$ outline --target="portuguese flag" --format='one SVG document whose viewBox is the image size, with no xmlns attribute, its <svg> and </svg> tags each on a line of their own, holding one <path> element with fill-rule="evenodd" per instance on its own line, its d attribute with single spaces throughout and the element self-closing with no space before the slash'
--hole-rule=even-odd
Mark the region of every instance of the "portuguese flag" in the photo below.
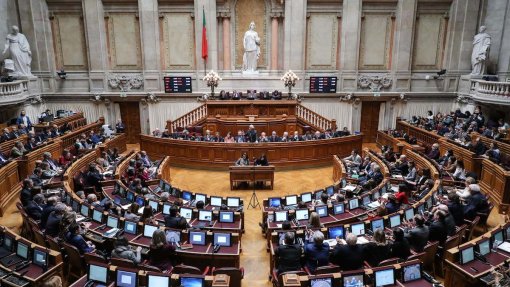
<svg viewBox="0 0 510 287">
<path fill-rule="evenodd" d="M 205 60 L 207 60 L 208 56 L 208 47 L 207 36 L 206 23 L 205 14 L 205 10 L 203 7 L 203 20 L 202 39 L 202 58 Z"/>
</svg>

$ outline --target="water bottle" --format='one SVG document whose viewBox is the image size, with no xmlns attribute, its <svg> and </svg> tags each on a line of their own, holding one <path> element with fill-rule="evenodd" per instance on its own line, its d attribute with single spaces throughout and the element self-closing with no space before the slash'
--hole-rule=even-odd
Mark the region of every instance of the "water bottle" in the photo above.
<svg viewBox="0 0 510 287">
<path fill-rule="evenodd" d="M 498 240 L 494 240 L 493 245 L 493 250 L 491 251 L 496 252 L 498 251 L 498 247 L 500 243 L 499 242 Z"/>
</svg>

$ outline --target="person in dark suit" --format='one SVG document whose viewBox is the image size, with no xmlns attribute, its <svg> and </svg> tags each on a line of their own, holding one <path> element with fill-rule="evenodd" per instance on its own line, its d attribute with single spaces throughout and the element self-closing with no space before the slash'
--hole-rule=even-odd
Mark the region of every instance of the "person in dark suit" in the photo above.
<svg viewBox="0 0 510 287">
<path fill-rule="evenodd" d="M 387 242 L 385 234 L 382 228 L 379 228 L 375 230 L 373 237 L 374 241 L 366 244 L 363 249 L 363 253 L 364 259 L 371 265 L 369 266 L 375 267 L 379 265 L 379 263 L 391 257 L 391 251 L 390 247 Z"/>
<path fill-rule="evenodd" d="M 255 160 L 254 165 L 257 166 L 268 166 L 269 164 L 269 163 L 265 154 L 264 152 L 259 158 Z"/>
<path fill-rule="evenodd" d="M 84 240 L 84 239 L 80 233 L 80 228 L 78 224 L 74 223 L 72 223 L 68 228 L 68 230 L 65 234 L 65 238 L 66 242 L 67 242 L 74 246 L 79 250 L 80 254 L 88 253 L 92 252 L 95 248 L 96 247 L 92 244 Z"/>
<path fill-rule="evenodd" d="M 430 152 L 427 155 L 427 157 L 436 161 L 438 160 L 440 156 L 439 145 L 440 144 L 434 143 L 431 148 Z"/>
<path fill-rule="evenodd" d="M 7 141 L 15 138 L 16 137 L 12 134 L 11 133 L 9 129 L 8 128 L 4 128 L 3 131 L 2 135 L 0 136 L 0 140 L 3 141 Z"/>
<path fill-rule="evenodd" d="M 448 193 L 448 203 L 446 204 L 448 208 L 449 213 L 453 218 L 457 226 L 460 226 L 464 224 L 464 212 L 462 203 L 460 201 L 460 197 L 455 193 L 457 192 L 452 192 Z"/>
<path fill-rule="evenodd" d="M 245 133 L 246 141 L 249 142 L 253 143 L 257 141 L 257 132 L 253 125 L 250 125 L 248 131 Z"/>
<path fill-rule="evenodd" d="M 481 156 L 481 155 L 485 154 L 486 148 L 480 138 L 481 137 L 477 137 L 475 140 L 474 144 L 472 148 L 472 150 L 477 156 Z"/>
<path fill-rule="evenodd" d="M 39 168 L 35 168 L 33 174 L 28 177 L 32 180 L 33 183 L 33 186 L 42 186 L 42 170 Z"/>
<path fill-rule="evenodd" d="M 100 191 L 102 187 L 101 183 L 100 183 L 103 179 L 103 177 L 99 172 L 97 168 L 95 163 L 90 163 L 89 166 L 88 171 L 86 175 L 86 181 L 89 186 L 94 186 L 96 190 L 96 191 Z"/>
<path fill-rule="evenodd" d="M 25 149 L 28 151 L 30 151 L 37 147 L 37 144 L 36 139 L 32 137 L 28 139 L 26 145 L 25 144 Z"/>
<path fill-rule="evenodd" d="M 57 162 L 56 162 L 51 158 L 52 156 L 50 152 L 46 152 L 43 154 L 43 158 L 42 162 L 45 163 L 47 163 L 50 169 L 51 170 L 56 172 L 59 171 L 60 168 Z"/>
<path fill-rule="evenodd" d="M 295 131 L 292 137 L 289 138 L 289 141 L 302 141 L 302 137 L 299 135 L 298 131 Z"/>
<path fill-rule="evenodd" d="M 306 259 L 305 265 L 312 274 L 318 268 L 316 267 L 325 266 L 329 264 L 329 244 L 324 242 L 324 234 L 320 231 L 315 231 L 312 236 L 312 243 L 306 244 L 304 249 L 305 257 L 305 261 Z"/>
<path fill-rule="evenodd" d="M 341 270 L 345 271 L 361 269 L 363 266 L 363 251 L 362 246 L 357 244 L 357 236 L 349 232 L 346 236 L 346 241 L 347 245 L 340 244 L 340 238 L 337 238 L 337 244 L 334 249 L 332 253 L 330 258 L 331 262 L 339 266 L 340 266 Z"/>
<path fill-rule="evenodd" d="M 4 154 L 0 152 L 0 166 L 4 165 L 5 164 L 9 161 L 5 155 L 2 155 Z"/>
<path fill-rule="evenodd" d="M 447 227 L 445 222 L 446 214 L 441 210 L 437 210 L 434 214 L 433 218 L 433 222 L 430 224 L 429 229 L 429 236 L 428 240 L 432 242 L 433 241 L 439 241 L 439 245 L 444 244 L 445 240 L 446 242 L 448 232 Z"/>
<path fill-rule="evenodd" d="M 33 183 L 31 179 L 28 178 L 23 180 L 23 185 L 22 189 L 20 193 L 20 200 L 23 206 L 27 206 L 28 204 L 32 199 L 32 191 Z"/>
<path fill-rule="evenodd" d="M 25 210 L 30 218 L 31 218 L 37 221 L 41 220 L 42 214 L 43 213 L 44 195 L 40 194 L 38 194 L 34 196 L 33 200 L 32 200 L 25 206 Z"/>
<path fill-rule="evenodd" d="M 123 133 L 125 130 L 125 126 L 122 121 L 123 120 L 119 119 L 118 120 L 115 127 L 116 129 L 116 133 Z"/>
<path fill-rule="evenodd" d="M 272 133 L 270 137 L 269 138 L 269 142 L 280 142 L 280 138 L 277 135 L 276 131 L 272 131 Z"/>
<path fill-rule="evenodd" d="M 47 220 L 49 216 L 55 209 L 55 207 L 57 203 L 57 198 L 55 197 L 51 197 L 49 198 L 48 198 L 45 206 L 43 206 L 43 208 L 41 216 L 41 220 L 40 224 L 41 228 L 45 228 Z"/>
<path fill-rule="evenodd" d="M 277 268 L 278 274 L 291 271 L 297 271 L 301 269 L 301 263 L 302 249 L 300 245 L 295 243 L 295 234 L 292 232 L 286 232 L 284 236 L 284 244 L 278 246 L 278 247 L 275 251 L 276 260 L 278 263 Z"/>
<path fill-rule="evenodd" d="M 469 189 L 471 194 L 468 200 L 468 204 L 464 208 L 464 214 L 465 218 L 469 220 L 473 220 L 476 216 L 479 211 L 485 213 L 489 211 L 489 205 L 487 201 L 487 197 L 480 192 L 480 187 L 476 184 L 470 184 Z"/>
<path fill-rule="evenodd" d="M 184 217 L 180 216 L 178 207 L 174 205 L 170 209 L 170 214 L 168 215 L 164 215 L 165 225 L 165 227 L 176 229 L 184 229 L 188 227 L 188 223 Z"/>
<path fill-rule="evenodd" d="M 416 226 L 412 229 L 405 232 L 405 237 L 409 242 L 412 248 L 417 252 L 422 252 L 427 243 L 429 236 L 429 228 L 425 224 L 425 220 L 420 214 L 415 215 L 413 220 Z"/>
<path fill-rule="evenodd" d="M 45 234 L 54 237 L 58 236 L 60 231 L 60 224 L 62 220 L 63 215 L 66 209 L 66 205 L 62 203 L 58 203 L 55 207 L 54 211 L 50 213 L 46 222 L 45 229 Z"/>
<path fill-rule="evenodd" d="M 400 228 L 394 228 L 393 231 L 393 242 L 390 247 L 391 251 L 391 257 L 397 257 L 402 259 L 405 260 L 411 255 L 410 249 L 410 245 L 408 241 L 405 237 L 404 235 L 404 231 Z"/>
</svg>

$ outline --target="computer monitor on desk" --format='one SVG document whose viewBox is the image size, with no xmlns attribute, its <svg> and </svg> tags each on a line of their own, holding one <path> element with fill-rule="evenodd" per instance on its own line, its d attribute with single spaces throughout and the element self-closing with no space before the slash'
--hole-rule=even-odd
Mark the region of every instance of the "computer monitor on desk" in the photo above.
<svg viewBox="0 0 510 287">
<path fill-rule="evenodd" d="M 147 277 L 147 287 L 169 287 L 170 285 L 170 278 L 169 276 L 155 275 L 149 274 Z"/>
<path fill-rule="evenodd" d="M 109 215 L 108 214 L 107 221 L 107 227 L 114 228 L 118 228 L 119 224 L 119 218 L 115 216 Z"/>
<path fill-rule="evenodd" d="M 183 207 L 181 207 L 180 210 L 180 215 L 183 217 L 188 220 L 192 219 L 192 209 Z"/>
<path fill-rule="evenodd" d="M 491 251 L 490 239 L 483 239 L 477 243 L 477 249 L 479 253 L 483 256 L 484 256 L 490 253 Z"/>
<path fill-rule="evenodd" d="M 414 281 L 419 280 L 422 278 L 421 273 L 421 263 L 417 262 L 413 263 L 407 264 L 401 264 L 402 269 L 401 267 L 402 276 L 401 274 L 402 279 L 402 283 L 406 283 Z"/>
<path fill-rule="evenodd" d="M 281 205 L 281 198 L 270 198 L 269 197 L 268 202 L 269 207 L 274 208 L 279 208 Z"/>
<path fill-rule="evenodd" d="M 389 220 L 390 222 L 390 228 L 392 228 L 397 227 L 401 225 L 401 219 L 400 214 L 395 214 L 397 215 L 390 216 Z"/>
<path fill-rule="evenodd" d="M 334 215 L 336 215 L 343 214 L 345 211 L 345 207 L 344 203 L 338 203 L 333 205 L 333 211 Z"/>
<path fill-rule="evenodd" d="M 227 206 L 230 208 L 238 208 L 240 205 L 240 198 L 238 197 L 227 197 Z"/>
<path fill-rule="evenodd" d="M 333 287 L 333 277 L 327 276 L 329 277 L 324 277 L 320 276 L 319 278 L 310 278 L 310 287 Z"/>
<path fill-rule="evenodd" d="M 102 224 L 103 220 L 104 215 L 102 211 L 95 209 L 93 210 L 93 214 L 92 218 L 94 222 L 95 221 Z"/>
<path fill-rule="evenodd" d="M 185 287 L 204 287 L 205 285 L 204 278 L 202 277 L 195 277 L 184 275 L 186 276 L 180 276 L 180 286 Z"/>
<path fill-rule="evenodd" d="M 276 222 L 280 222 L 287 221 L 288 219 L 288 211 L 276 211 L 274 215 L 274 221 Z"/>
<path fill-rule="evenodd" d="M 469 247 L 462 248 L 459 250 L 460 260 L 460 264 L 463 265 L 471 262 L 475 259 L 474 254 L 474 248 L 473 246 L 469 246 Z"/>
<path fill-rule="evenodd" d="M 125 233 L 135 235 L 137 234 L 137 224 L 136 222 L 126 221 L 124 223 L 124 229 Z"/>
<path fill-rule="evenodd" d="M 378 229 L 380 228 L 384 230 L 384 219 L 380 218 L 381 219 L 375 219 L 371 221 L 371 226 L 372 232 L 375 232 L 377 228 Z"/>
<path fill-rule="evenodd" d="M 108 269 L 107 265 L 99 264 L 89 264 L 88 273 L 88 277 L 86 278 L 90 281 L 106 285 L 108 281 Z"/>
<path fill-rule="evenodd" d="M 154 231 L 155 231 L 160 227 L 148 224 L 146 224 L 144 225 L 144 229 L 143 236 L 145 237 L 152 238 L 153 236 Z"/>
<path fill-rule="evenodd" d="M 213 238 L 214 236 L 213 244 L 216 245 L 230 247 L 231 245 L 231 234 L 229 233 L 214 233 Z"/>
<path fill-rule="evenodd" d="M 36 247 L 36 248 L 33 249 L 33 264 L 34 264 L 44 269 L 46 269 L 48 266 L 48 253 Z"/>
<path fill-rule="evenodd" d="M 235 217 L 234 212 L 230 211 L 220 211 L 219 214 L 219 222 L 222 223 L 232 223 L 235 221 Z"/>
<path fill-rule="evenodd" d="M 328 215 L 328 206 L 326 205 L 320 205 L 315 207 L 315 210 L 319 216 L 320 217 L 327 217 Z"/>
<path fill-rule="evenodd" d="M 289 206 L 296 205 L 297 205 L 297 195 L 289 195 L 291 196 L 286 196 L 285 199 L 285 205 Z"/>
<path fill-rule="evenodd" d="M 189 242 L 194 245 L 205 245 L 206 237 L 206 233 L 204 232 L 199 232 L 191 231 L 189 234 Z"/>
<path fill-rule="evenodd" d="M 364 287 L 365 285 L 364 277 L 364 273 L 359 273 L 349 272 L 346 274 L 342 274 L 342 287 Z"/>
<path fill-rule="evenodd" d="M 137 272 L 134 270 L 129 270 L 118 268 L 117 267 L 116 274 L 116 286 L 119 287 L 136 287 L 138 286 L 137 277 Z"/>
<path fill-rule="evenodd" d="M 210 205 L 216 207 L 220 207 L 222 204 L 222 197 L 211 196 L 210 199 Z"/>
<path fill-rule="evenodd" d="M 80 214 L 84 216 L 85 217 L 89 217 L 89 207 L 87 206 L 88 205 L 82 204 L 80 210 Z"/>
<path fill-rule="evenodd" d="M 328 239 L 334 239 L 338 238 L 342 239 L 345 237 L 344 234 L 344 227 L 342 226 L 336 226 L 334 227 L 329 227 L 328 230 Z"/>
<path fill-rule="evenodd" d="M 207 204 L 207 195 L 198 193 L 196 194 L 195 195 L 195 202 L 197 202 L 201 201 L 205 204 L 203 205 Z"/>
<path fill-rule="evenodd" d="M 204 210 L 199 210 L 199 221 L 211 221 L 212 219 L 212 211 Z"/>
<path fill-rule="evenodd" d="M 301 220 L 308 220 L 309 218 L 309 210 L 307 209 L 297 209 L 295 212 L 296 220 L 300 221 Z"/>
<path fill-rule="evenodd" d="M 359 206 L 359 200 L 358 198 L 354 198 L 349 200 L 349 209 L 352 210 L 357 209 Z"/>
<path fill-rule="evenodd" d="M 358 236 L 365 235 L 365 226 L 363 222 L 359 223 L 356 223 L 351 225 L 351 233 L 352 233 Z"/>
<path fill-rule="evenodd" d="M 384 269 L 375 271 L 374 274 L 374 287 L 378 287 L 391 286 L 395 285 L 396 282 L 395 277 L 395 269 L 393 268 L 386 268 Z"/>
<path fill-rule="evenodd" d="M 307 203 L 312 201 L 312 193 L 308 192 L 309 193 L 305 193 L 301 194 L 301 201 L 305 203 Z"/>
</svg>

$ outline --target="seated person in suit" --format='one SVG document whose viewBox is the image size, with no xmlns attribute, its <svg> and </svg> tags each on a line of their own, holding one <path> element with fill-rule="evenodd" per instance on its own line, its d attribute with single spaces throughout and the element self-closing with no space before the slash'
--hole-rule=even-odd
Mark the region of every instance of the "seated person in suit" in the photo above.
<svg viewBox="0 0 510 287">
<path fill-rule="evenodd" d="M 278 274 L 291 271 L 297 271 L 301 270 L 301 263 L 302 249 L 300 245 L 295 243 L 295 233 L 291 232 L 286 232 L 284 236 L 284 244 L 279 245 L 275 252 L 276 261 L 278 262 L 277 268 Z"/>
<path fill-rule="evenodd" d="M 258 137 L 258 142 L 263 143 L 268 142 L 270 141 L 268 137 L 267 137 L 265 132 L 262 132 L 259 138 Z"/>
<path fill-rule="evenodd" d="M 438 160 L 440 155 L 439 148 L 439 144 L 435 143 L 434 143 L 431 148 L 430 152 L 427 155 L 427 157 L 431 159 L 436 161 Z"/>
<path fill-rule="evenodd" d="M 20 200 L 23 206 L 27 206 L 28 204 L 32 199 L 32 191 L 33 183 L 31 179 L 27 178 L 23 180 L 23 185 L 22 189 L 20 193 Z"/>
<path fill-rule="evenodd" d="M 58 161 L 59 165 L 63 167 L 67 167 L 73 161 L 74 157 L 70 152 L 68 149 L 64 149 L 62 154 Z"/>
<path fill-rule="evenodd" d="M 28 215 L 31 218 L 37 221 L 41 220 L 43 209 L 44 199 L 44 195 L 40 194 L 36 194 L 32 200 L 24 207 Z"/>
<path fill-rule="evenodd" d="M 23 156 L 24 153 L 26 153 L 26 150 L 22 143 L 23 142 L 17 141 L 11 150 L 10 153 L 11 158 L 17 158 L 21 156 Z"/>
<path fill-rule="evenodd" d="M 324 242 L 324 234 L 320 231 L 315 231 L 311 238 L 312 242 L 305 245 L 304 251 L 305 255 L 305 266 L 313 273 L 318 267 L 323 266 L 327 266 L 329 263 L 329 244 Z"/>
<path fill-rule="evenodd" d="M 395 196 L 396 195 L 391 194 L 388 196 L 388 200 L 385 205 L 388 214 L 394 213 L 398 211 L 400 208 L 400 203 Z"/>
<path fill-rule="evenodd" d="M 429 226 L 429 236 L 428 240 L 432 242 L 433 241 L 439 241 L 439 245 L 444 244 L 447 238 L 448 232 L 445 220 L 446 218 L 446 214 L 441 210 L 437 210 L 434 214 L 432 220 L 433 220 L 431 224 Z"/>
<path fill-rule="evenodd" d="M 345 240 L 347 244 L 345 245 L 341 244 L 340 238 L 336 238 L 337 244 L 334 249 L 331 255 L 331 262 L 336 265 L 340 266 L 341 270 L 346 271 L 355 270 L 363 268 L 364 260 L 363 253 L 363 249 L 361 245 L 357 244 L 357 236 L 351 233 L 347 233 Z"/>
<path fill-rule="evenodd" d="M 135 221 L 135 222 L 140 220 L 140 216 L 137 215 L 140 208 L 140 206 L 135 202 L 134 201 L 126 211 L 125 210 L 124 216 L 125 220 L 131 221 Z"/>
<path fill-rule="evenodd" d="M 405 237 L 404 235 L 404 231 L 400 228 L 394 228 L 393 231 L 393 242 L 390 247 L 391 251 L 391 256 L 389 257 L 397 257 L 402 259 L 405 260 L 411 255 L 410 249 L 410 245 L 408 241 Z"/>
<path fill-rule="evenodd" d="M 235 142 L 240 143 L 248 142 L 247 141 L 245 135 L 243 131 L 239 130 L 238 133 L 237 137 L 235 138 Z"/>
<path fill-rule="evenodd" d="M 269 164 L 269 163 L 265 154 L 264 152 L 259 158 L 255 160 L 254 165 L 257 166 L 268 166 Z"/>
<path fill-rule="evenodd" d="M 115 240 L 114 247 L 112 251 L 111 256 L 113 258 L 118 258 L 125 259 L 129 260 L 135 264 L 139 264 L 141 261 L 141 251 L 142 249 L 139 245 L 134 252 L 131 247 L 128 243 L 128 240 L 123 235 Z"/>
<path fill-rule="evenodd" d="M 277 135 L 276 131 L 272 131 L 271 136 L 269 138 L 269 142 L 280 142 L 280 139 Z"/>
<path fill-rule="evenodd" d="M 50 169 L 53 171 L 58 172 L 60 169 L 59 165 L 52 159 L 52 156 L 50 152 L 46 152 L 43 154 L 43 158 L 42 162 L 48 164 Z"/>
<path fill-rule="evenodd" d="M 408 172 L 406 176 L 404 178 L 405 181 L 410 182 L 415 182 L 416 180 L 417 174 L 417 170 L 414 161 L 408 161 Z"/>
<path fill-rule="evenodd" d="M 56 204 L 54 209 L 49 215 L 46 222 L 45 229 L 45 234 L 54 237 L 58 236 L 60 231 L 60 224 L 63 215 L 66 210 L 66 205 L 62 203 L 57 203 L 59 204 Z"/>
<path fill-rule="evenodd" d="M 162 271 L 169 270 L 172 266 L 172 260 L 174 256 L 175 251 L 175 247 L 167 243 L 165 231 L 161 230 L 162 229 L 158 229 L 154 231 L 151 241 L 149 255 L 149 259 L 150 265 L 157 267 Z"/>
<path fill-rule="evenodd" d="M 118 119 L 115 127 L 116 129 L 116 133 L 123 133 L 125 130 L 125 126 L 121 119 Z"/>
<path fill-rule="evenodd" d="M 404 176 L 405 176 L 408 174 L 409 170 L 408 162 L 407 161 L 407 157 L 404 155 L 400 155 L 400 157 L 392 164 L 390 166 L 392 173 L 395 172 L 399 173 Z"/>
<path fill-rule="evenodd" d="M 176 229 L 184 229 L 188 227 L 188 223 L 184 217 L 180 216 L 178 207 L 174 205 L 170 209 L 170 214 L 168 215 L 164 215 L 165 225 L 165 227 Z"/>
<path fill-rule="evenodd" d="M 289 140 L 290 141 L 301 141 L 303 140 L 301 136 L 300 137 L 298 131 L 295 131 L 293 135 Z"/>
<path fill-rule="evenodd" d="M 469 220 L 473 220 L 476 216 L 478 212 L 485 213 L 489 212 L 489 205 L 487 201 L 487 197 L 480 192 L 480 188 L 478 184 L 473 184 L 469 186 L 470 190 L 470 196 L 467 204 L 464 208 L 464 214 L 465 218 Z"/>
<path fill-rule="evenodd" d="M 27 141 L 26 146 L 25 144 L 25 149 L 28 151 L 30 151 L 37 147 L 37 143 L 35 138 L 33 136 L 32 138 L 28 138 Z"/>
<path fill-rule="evenodd" d="M 203 141 L 210 142 L 214 141 L 214 139 L 213 135 L 212 135 L 210 130 L 206 130 L 205 134 L 202 139 Z"/>
<path fill-rule="evenodd" d="M 100 193 L 102 186 L 100 182 L 103 180 L 103 176 L 100 173 L 95 163 L 90 163 L 89 166 L 88 171 L 86 175 L 86 181 L 89 186 L 94 186 L 96 191 Z"/>
<path fill-rule="evenodd" d="M 235 163 L 236 166 L 248 166 L 250 165 L 248 157 L 246 152 L 245 151 L 242 155 Z"/>
<path fill-rule="evenodd" d="M 430 179 L 425 180 L 425 184 L 421 185 L 416 192 L 414 192 L 413 196 L 416 200 L 420 200 L 430 192 L 434 185 L 434 180 Z"/>
<path fill-rule="evenodd" d="M 280 139 L 280 142 L 289 142 L 290 140 L 289 136 L 287 131 L 285 131 Z"/>
<path fill-rule="evenodd" d="M 80 233 L 80 228 L 78 224 L 77 223 L 73 223 L 68 227 L 68 231 L 65 234 L 65 238 L 66 242 L 67 242 L 74 246 L 79 250 L 80 254 L 88 253 L 92 252 L 95 248 L 95 246 L 90 242 L 85 241 L 81 234 Z"/>
<path fill-rule="evenodd" d="M 28 177 L 32 180 L 34 186 L 42 186 L 42 170 L 39 168 L 35 168 L 33 174 Z"/>
<path fill-rule="evenodd" d="M 501 153 L 496 143 L 492 142 L 491 142 L 488 150 L 486 151 L 485 156 L 494 161 L 497 163 L 500 163 Z"/>
<path fill-rule="evenodd" d="M 355 149 L 351 151 L 351 155 L 343 159 L 345 160 L 347 165 L 351 167 L 358 167 L 360 166 L 362 162 L 362 158 L 361 157 L 356 149 Z"/>
<path fill-rule="evenodd" d="M 448 207 L 448 211 L 449 213 L 453 218 L 455 222 L 456 226 L 460 226 L 464 224 L 464 207 L 461 202 L 459 197 L 456 193 L 455 191 L 452 191 L 448 193 L 448 201 L 446 205 Z"/>
<path fill-rule="evenodd" d="M 414 251 L 418 252 L 422 252 L 427 244 L 429 237 L 429 228 L 425 225 L 425 221 L 423 217 L 419 214 L 415 215 L 413 220 L 415 225 L 415 227 L 411 229 L 406 229 L 405 235 L 404 235 L 410 244 Z"/>
<path fill-rule="evenodd" d="M 15 137 L 11 132 L 9 129 L 10 128 L 4 128 L 3 131 L 2 136 L 1 134 L 0 139 L 3 141 L 7 141 L 15 138 Z"/>
<path fill-rule="evenodd" d="M 373 267 L 378 267 L 379 263 L 391 257 L 391 252 L 390 247 L 386 240 L 386 236 L 382 228 L 379 228 L 374 231 L 373 240 L 375 241 L 365 244 L 364 249 L 364 257 L 367 262 Z"/>
</svg>

